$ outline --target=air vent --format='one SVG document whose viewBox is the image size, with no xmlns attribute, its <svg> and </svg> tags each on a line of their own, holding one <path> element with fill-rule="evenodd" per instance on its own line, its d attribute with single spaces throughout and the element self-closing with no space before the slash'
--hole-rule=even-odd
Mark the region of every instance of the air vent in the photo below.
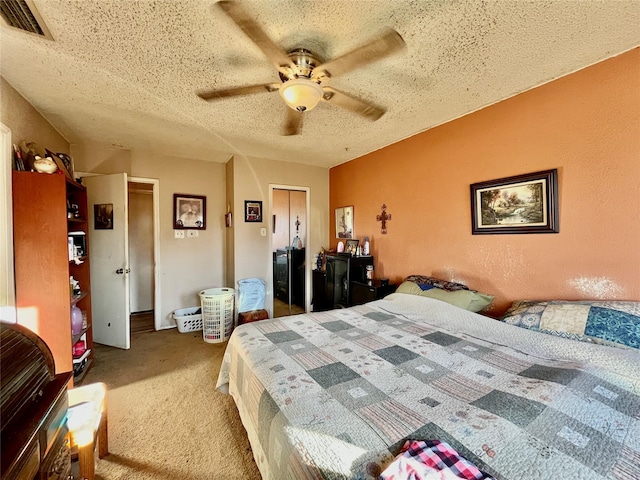
<svg viewBox="0 0 640 480">
<path fill-rule="evenodd" d="M 53 40 L 53 38 L 45 24 L 43 19 L 37 10 L 32 0 L 0 0 L 0 13 L 6 24 L 12 27 Z"/>
</svg>

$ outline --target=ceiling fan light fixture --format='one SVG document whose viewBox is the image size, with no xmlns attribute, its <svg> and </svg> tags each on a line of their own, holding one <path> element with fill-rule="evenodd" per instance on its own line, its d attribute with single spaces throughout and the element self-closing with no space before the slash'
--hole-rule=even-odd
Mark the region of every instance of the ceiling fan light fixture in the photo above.
<svg viewBox="0 0 640 480">
<path fill-rule="evenodd" d="M 288 106 L 293 109 L 301 112 L 313 109 L 319 102 L 323 95 L 323 91 L 319 84 L 307 78 L 298 78 L 287 81 L 280 86 L 280 94 Z"/>
</svg>

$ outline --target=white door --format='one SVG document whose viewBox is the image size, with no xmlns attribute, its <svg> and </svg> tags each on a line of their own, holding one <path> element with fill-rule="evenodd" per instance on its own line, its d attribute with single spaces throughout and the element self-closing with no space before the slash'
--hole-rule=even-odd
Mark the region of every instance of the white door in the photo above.
<svg viewBox="0 0 640 480">
<path fill-rule="evenodd" d="M 125 349 L 130 349 L 129 267 L 128 260 L 128 210 L 127 206 L 128 182 L 126 173 L 119 174 L 84 177 L 83 182 L 87 189 L 89 217 L 89 243 L 92 299 L 93 342 Z M 102 212 L 98 230 L 95 228 L 96 206 Z"/>
</svg>

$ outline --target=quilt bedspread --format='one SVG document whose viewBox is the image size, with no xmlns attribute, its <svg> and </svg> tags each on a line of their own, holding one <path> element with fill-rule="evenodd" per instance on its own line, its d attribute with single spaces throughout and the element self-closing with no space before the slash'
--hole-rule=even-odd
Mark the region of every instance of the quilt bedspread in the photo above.
<svg viewBox="0 0 640 480">
<path fill-rule="evenodd" d="M 250 323 L 237 328 L 229 341 L 218 380 L 218 388 L 233 395 L 249 437 L 256 460 L 264 480 L 299 479 L 374 479 L 390 464 L 407 439 L 445 441 L 481 470 L 499 479 L 640 479 L 640 356 L 639 352 L 583 343 L 514 327 L 432 299 L 397 294 L 362 306 Z"/>
</svg>

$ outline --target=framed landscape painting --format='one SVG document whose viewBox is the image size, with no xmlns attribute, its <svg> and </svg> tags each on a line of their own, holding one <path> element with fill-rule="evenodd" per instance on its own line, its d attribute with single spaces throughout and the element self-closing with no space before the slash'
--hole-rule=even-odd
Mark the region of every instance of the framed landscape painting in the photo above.
<svg viewBox="0 0 640 480">
<path fill-rule="evenodd" d="M 477 183 L 471 185 L 472 234 L 510 234 L 533 233 L 559 233 L 558 212 L 557 169 L 543 171 Z"/>
</svg>

